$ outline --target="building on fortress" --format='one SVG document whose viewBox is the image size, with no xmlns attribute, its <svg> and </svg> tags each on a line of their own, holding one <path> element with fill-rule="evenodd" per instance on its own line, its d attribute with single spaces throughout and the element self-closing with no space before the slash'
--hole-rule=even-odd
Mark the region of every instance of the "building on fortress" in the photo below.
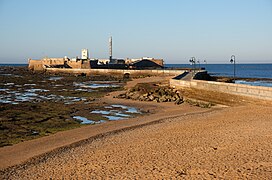
<svg viewBox="0 0 272 180">
<path fill-rule="evenodd" d="M 144 58 L 132 59 L 128 58 L 124 59 L 112 59 L 111 61 L 108 59 L 93 59 L 90 61 L 91 65 L 91 68 L 96 69 L 163 69 L 164 65 L 163 59 L 159 59 L 143 57 Z"/>
</svg>

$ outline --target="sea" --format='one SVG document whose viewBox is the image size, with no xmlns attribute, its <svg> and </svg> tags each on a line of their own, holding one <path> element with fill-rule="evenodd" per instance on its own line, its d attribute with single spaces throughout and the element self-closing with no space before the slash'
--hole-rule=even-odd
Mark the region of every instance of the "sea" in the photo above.
<svg viewBox="0 0 272 180">
<path fill-rule="evenodd" d="M 272 79 L 272 63 L 270 64 L 236 64 L 236 77 L 245 78 L 265 78 Z M 209 74 L 215 76 L 220 76 L 233 77 L 234 71 L 234 65 L 232 64 L 201 64 L 200 67 L 203 68 L 208 71 Z M 188 64 L 166 64 L 166 67 L 181 67 L 192 68 L 192 65 Z M 199 66 L 198 64 L 194 65 L 198 68 Z"/>
<path fill-rule="evenodd" d="M 253 81 L 241 80 L 236 80 L 236 82 L 235 83 L 261 86 L 265 86 L 272 87 L 272 63 L 267 63 L 265 64 L 236 64 L 236 77 L 239 78 L 263 78 L 260 80 Z M 232 64 L 197 64 L 195 65 L 197 68 L 202 67 L 200 68 L 205 68 L 211 76 L 220 76 L 233 77 L 234 71 L 234 65 Z M 188 64 L 166 64 L 165 67 L 172 68 L 192 68 L 192 65 Z M 27 66 L 27 64 L 0 64 L 0 66 Z"/>
<path fill-rule="evenodd" d="M 247 80 L 243 79 L 235 80 L 236 85 L 237 84 L 244 84 L 248 85 L 259 86 L 272 87 L 272 63 L 269 63 L 265 64 L 236 64 L 235 67 L 235 77 L 238 78 L 255 78 L 258 80 Z M 205 68 L 211 76 L 218 76 L 233 77 L 234 75 L 234 65 L 232 64 L 196 64 L 195 67 L 199 68 Z M 173 68 L 193 68 L 192 65 L 188 64 L 166 64 L 166 67 Z"/>
</svg>

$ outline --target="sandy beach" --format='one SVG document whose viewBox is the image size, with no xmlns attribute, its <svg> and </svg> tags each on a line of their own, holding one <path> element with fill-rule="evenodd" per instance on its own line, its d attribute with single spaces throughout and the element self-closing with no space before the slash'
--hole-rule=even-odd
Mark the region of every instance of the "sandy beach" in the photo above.
<svg viewBox="0 0 272 180">
<path fill-rule="evenodd" d="M 117 121 L 60 132 L 52 135 L 6 147 L 0 148 L 1 172 L 1 179 L 107 179 L 207 179 L 215 178 L 234 179 L 269 179 L 272 175 L 272 114 L 272 108 L 271 103 L 259 103 L 241 100 L 241 103 L 233 103 L 233 106 L 216 106 L 212 108 L 201 108 L 184 104 L 178 106 L 171 103 L 157 103 L 126 100 L 113 98 L 118 92 L 114 92 L 100 101 L 131 105 L 153 113 L 123 121 Z M 138 82 L 146 82 L 162 80 L 160 77 L 139 79 L 128 83 L 127 88 L 131 87 Z"/>
</svg>

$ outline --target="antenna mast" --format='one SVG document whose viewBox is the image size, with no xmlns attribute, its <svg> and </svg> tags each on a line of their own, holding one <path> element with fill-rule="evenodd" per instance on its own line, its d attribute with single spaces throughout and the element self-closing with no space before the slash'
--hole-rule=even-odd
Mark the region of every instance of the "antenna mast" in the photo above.
<svg viewBox="0 0 272 180">
<path fill-rule="evenodd" d="M 111 62 L 112 58 L 112 37 L 110 37 L 109 40 L 109 59 Z"/>
</svg>

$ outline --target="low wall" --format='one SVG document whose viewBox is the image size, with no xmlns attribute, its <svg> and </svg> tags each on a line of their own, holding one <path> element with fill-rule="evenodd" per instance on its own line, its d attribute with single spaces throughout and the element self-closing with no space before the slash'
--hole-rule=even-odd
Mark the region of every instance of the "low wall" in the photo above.
<svg viewBox="0 0 272 180">
<path fill-rule="evenodd" d="M 83 73 L 90 74 L 119 74 L 123 75 L 127 73 L 131 75 L 144 74 L 148 74 L 153 75 L 151 74 L 158 75 L 158 74 L 165 75 L 171 75 L 176 76 L 181 74 L 185 72 L 184 70 L 137 70 L 119 69 L 74 69 L 56 68 L 46 68 L 47 73 L 48 72 L 57 73 L 62 73 L 79 74 Z"/>
<path fill-rule="evenodd" d="M 171 79 L 170 82 L 170 86 L 173 87 L 179 88 L 186 87 L 190 87 L 198 89 L 208 90 L 211 91 L 215 91 L 232 94 L 237 95 L 245 96 L 262 99 L 268 100 L 272 100 L 272 88 L 270 87 L 254 86 L 239 84 L 226 83 L 210 81 L 196 80 L 188 81 Z"/>
</svg>

